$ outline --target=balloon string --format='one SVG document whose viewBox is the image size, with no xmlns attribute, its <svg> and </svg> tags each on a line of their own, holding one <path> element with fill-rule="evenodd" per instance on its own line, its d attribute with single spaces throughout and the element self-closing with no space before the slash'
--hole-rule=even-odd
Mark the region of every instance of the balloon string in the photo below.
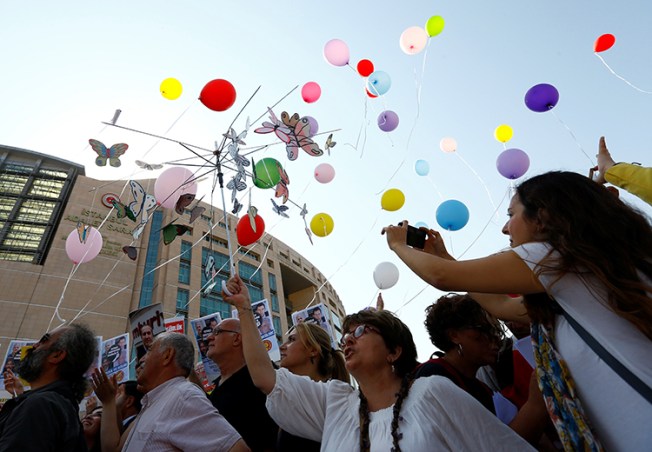
<svg viewBox="0 0 652 452">
<path fill-rule="evenodd" d="M 554 110 L 550 110 L 551 114 L 558 120 L 563 127 L 565 127 L 580 150 L 589 161 L 591 165 L 591 167 L 595 166 L 595 162 L 593 160 L 585 151 L 582 146 L 577 139 L 575 135 L 569 127 L 555 114 Z"/>
<path fill-rule="evenodd" d="M 418 291 L 415 295 L 401 305 L 394 313 L 398 315 L 400 311 L 414 300 L 420 295 L 427 289 L 431 287 L 433 287 L 428 284 L 426 284 L 422 289 Z"/>
<path fill-rule="evenodd" d="M 494 202 L 490 192 L 487 185 L 481 177 L 471 165 L 463 158 L 459 152 L 455 152 L 455 154 L 466 166 L 476 177 L 480 182 L 488 196 L 490 203 L 496 212 L 496 206 Z"/>
<path fill-rule="evenodd" d="M 59 308 L 63 302 L 65 293 L 67 289 L 68 285 L 75 270 L 80 264 L 73 264 L 73 269 L 72 267 L 71 272 L 66 281 L 61 295 L 56 306 L 55 307 L 54 311 L 50 320 L 46 331 L 50 331 L 51 326 L 55 316 L 63 323 L 67 322 L 59 316 Z"/>
<path fill-rule="evenodd" d="M 196 102 L 191 102 L 186 108 L 172 123 L 167 129 L 164 133 L 164 135 L 170 132 L 170 131 L 186 113 L 195 103 Z M 144 158 L 160 143 L 161 139 L 159 138 L 158 140 L 153 143 L 147 151 L 143 154 L 142 158 Z"/>
<path fill-rule="evenodd" d="M 439 197 L 442 202 L 444 201 L 444 197 L 434 182 L 430 176 L 429 174 L 427 177 L 428 181 L 429 180 L 433 187 L 435 191 Z"/>
<path fill-rule="evenodd" d="M 638 91 L 642 93 L 648 94 L 652 94 L 652 92 L 650 91 L 644 90 L 636 86 L 623 77 L 616 73 L 606 62 L 598 53 L 595 53 L 595 54 L 612 74 L 618 78 L 623 81 L 631 87 Z"/>
</svg>

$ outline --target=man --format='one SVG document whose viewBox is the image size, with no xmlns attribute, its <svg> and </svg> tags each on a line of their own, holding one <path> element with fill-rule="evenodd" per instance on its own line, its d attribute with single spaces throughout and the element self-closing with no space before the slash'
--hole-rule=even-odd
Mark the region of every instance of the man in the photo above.
<svg viewBox="0 0 652 452">
<path fill-rule="evenodd" d="M 318 325 L 328 333 L 329 337 L 332 337 L 330 325 L 324 317 L 320 307 L 315 307 L 309 314 L 312 321 Z"/>
<path fill-rule="evenodd" d="M 151 347 L 154 339 L 153 330 L 151 326 L 147 324 L 140 326 L 140 332 L 142 343 L 146 350 L 149 350 Z"/>
<path fill-rule="evenodd" d="M 216 386 L 209 398 L 215 407 L 240 434 L 253 451 L 275 450 L 278 433 L 278 427 L 270 417 L 265 406 L 266 396 L 254 385 L 245 363 L 242 340 L 240 333 L 240 320 L 232 318 L 221 321 L 208 339 L 208 347 L 207 356 L 217 364 L 222 375 L 215 380 Z"/>
<path fill-rule="evenodd" d="M 169 450 L 203 450 L 236 452 L 249 450 L 238 433 L 210 403 L 200 388 L 186 379 L 193 368 L 195 351 L 190 340 L 180 333 L 162 333 L 156 337 L 143 361 L 137 377 L 138 386 L 145 394 L 142 400 L 142 409 L 133 424 L 122 450 L 127 452 Z"/>
<path fill-rule="evenodd" d="M 140 412 L 142 407 L 142 398 L 144 394 L 137 389 L 137 382 L 133 380 L 129 380 L 119 384 L 115 399 L 118 420 L 121 425 L 120 431 L 126 430 Z"/>
<path fill-rule="evenodd" d="M 79 403 L 83 397 L 87 384 L 84 374 L 89 368 L 97 353 L 95 334 L 85 326 L 77 324 L 70 324 L 45 334 L 29 351 L 17 368 L 21 377 L 30 383 L 31 389 L 23 394 L 6 402 L 0 413 L 0 451 L 34 451 L 51 450 L 86 451 L 86 446 L 82 426 L 78 417 Z"/>
<path fill-rule="evenodd" d="M 272 330 L 272 322 L 267 314 L 264 303 L 259 303 L 253 307 L 254 314 L 260 334 L 263 336 L 268 333 Z"/>
</svg>

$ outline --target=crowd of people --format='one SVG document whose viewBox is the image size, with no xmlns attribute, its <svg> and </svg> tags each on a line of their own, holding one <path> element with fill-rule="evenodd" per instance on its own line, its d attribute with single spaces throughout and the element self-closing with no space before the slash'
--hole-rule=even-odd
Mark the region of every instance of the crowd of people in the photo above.
<svg viewBox="0 0 652 452">
<path fill-rule="evenodd" d="M 406 245 L 408 221 L 382 229 L 390 249 L 418 276 L 440 290 L 461 292 L 444 295 L 426 308 L 424 324 L 436 351 L 428 362 L 419 363 L 412 333 L 402 320 L 379 305 L 346 316 L 339 348 L 319 322 L 297 324 L 280 348 L 280 362 L 271 362 L 260 334 L 262 313 L 237 274 L 228 280 L 223 297 L 239 314 L 212 326 L 201 353 L 218 365 L 221 373 L 211 394 L 205 394 L 194 373 L 195 349 L 187 337 L 176 332 L 147 337 L 146 353 L 137 360 L 136 380 L 119 384 L 101 368 L 94 371 L 91 384 L 101 404 L 79 419 L 79 405 L 87 385 L 84 375 L 96 355 L 94 333 L 81 324 L 69 324 L 45 334 L 15 366 L 31 390 L 24 391 L 10 368 L 5 371 L 5 382 L 16 395 L 0 410 L 0 452 L 41 450 L 138 451 L 178 450 L 257 451 L 418 451 L 447 450 L 644 451 L 652 445 L 652 302 L 652 227 L 648 218 L 602 186 L 606 179 L 647 200 L 652 199 L 652 177 L 647 170 L 615 164 L 601 138 L 598 159 L 599 176 L 593 179 L 569 172 L 550 172 L 527 179 L 516 188 L 503 232 L 509 236 L 511 250 L 478 259 L 457 262 L 446 250 L 439 233 L 429 229 L 423 250 Z"/>
</svg>

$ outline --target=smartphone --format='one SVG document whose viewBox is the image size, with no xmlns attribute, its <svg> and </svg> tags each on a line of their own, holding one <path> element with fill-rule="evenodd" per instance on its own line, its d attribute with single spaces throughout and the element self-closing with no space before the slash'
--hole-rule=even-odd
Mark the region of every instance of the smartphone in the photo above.
<svg viewBox="0 0 652 452">
<path fill-rule="evenodd" d="M 406 243 L 409 246 L 416 248 L 422 249 L 424 248 L 427 235 L 425 231 L 422 230 L 409 225 L 408 226 Z"/>
</svg>

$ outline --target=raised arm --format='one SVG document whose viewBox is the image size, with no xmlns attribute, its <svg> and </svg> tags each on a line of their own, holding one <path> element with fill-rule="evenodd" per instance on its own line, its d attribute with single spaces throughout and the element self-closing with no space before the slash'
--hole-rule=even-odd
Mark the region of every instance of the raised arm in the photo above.
<svg viewBox="0 0 652 452">
<path fill-rule="evenodd" d="M 272 391 L 276 383 L 276 374 L 268 355 L 267 351 L 263 343 L 253 315 L 249 293 L 247 287 L 237 274 L 227 281 L 227 289 L 232 295 L 228 295 L 224 292 L 222 292 L 223 299 L 237 309 L 239 318 L 243 345 L 243 350 L 248 369 L 254 383 L 263 393 L 268 394 Z"/>
<path fill-rule="evenodd" d="M 101 448 L 103 452 L 112 452 L 120 450 L 120 441 L 121 437 L 117 414 L 117 409 L 115 401 L 117 390 L 117 383 L 116 376 L 108 377 L 102 367 L 94 370 L 93 374 L 91 375 L 93 388 L 98 398 L 102 403 L 103 409 L 102 421 L 100 426 L 101 432 L 100 436 L 101 440 Z"/>
<path fill-rule="evenodd" d="M 512 321 L 522 323 L 529 323 L 530 319 L 523 303 L 523 297 L 518 297 L 514 298 L 507 295 L 470 292 L 468 295 L 480 304 L 482 308 L 497 318 L 504 321 Z"/>
</svg>

